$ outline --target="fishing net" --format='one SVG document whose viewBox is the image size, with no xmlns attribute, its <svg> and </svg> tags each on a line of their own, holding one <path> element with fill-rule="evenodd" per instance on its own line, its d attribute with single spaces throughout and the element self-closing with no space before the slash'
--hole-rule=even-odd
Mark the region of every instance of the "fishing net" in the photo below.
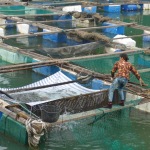
<svg viewBox="0 0 150 150">
<path fill-rule="evenodd" d="M 147 116 L 146 116 L 134 108 L 133 107 L 131 108 L 127 108 L 109 113 L 86 118 L 87 119 L 82 119 L 77 121 L 73 121 L 59 125 L 52 129 L 50 133 L 48 133 L 48 138 L 46 144 L 44 145 L 45 147 L 54 148 L 56 142 L 58 147 L 62 147 L 64 149 L 70 148 L 79 149 L 97 149 L 118 150 L 122 149 L 125 150 L 135 150 L 145 149 L 144 139 L 142 139 L 143 134 L 141 137 L 139 131 L 136 130 L 140 129 L 140 126 L 136 128 L 135 127 L 135 121 L 140 120 L 144 115 L 147 119 Z M 141 118 L 137 118 L 138 114 L 140 114 L 139 117 Z"/>
</svg>

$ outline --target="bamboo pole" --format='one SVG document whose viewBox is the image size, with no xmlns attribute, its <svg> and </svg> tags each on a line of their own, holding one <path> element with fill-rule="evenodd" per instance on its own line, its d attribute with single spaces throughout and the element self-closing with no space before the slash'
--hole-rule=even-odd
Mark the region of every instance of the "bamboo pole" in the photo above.
<svg viewBox="0 0 150 150">
<path fill-rule="evenodd" d="M 73 31 L 74 31 L 78 30 L 76 31 L 85 30 L 100 29 L 110 28 L 120 26 L 130 26 L 134 24 L 132 23 L 126 23 L 122 24 L 110 26 L 107 26 L 93 27 L 84 28 L 70 29 L 63 30 L 63 29 L 59 31 L 44 32 L 40 32 L 27 34 L 22 34 L 12 35 L 4 36 L 0 36 L 1 37 L 5 39 L 7 39 L 19 37 L 34 36 L 42 35 L 49 34 L 59 33 Z"/>
<path fill-rule="evenodd" d="M 14 17 L 31 17 L 44 16 L 49 16 L 60 15 L 64 15 L 68 13 L 65 12 L 61 12 L 63 13 L 53 13 L 49 14 L 51 13 L 47 14 L 31 14 L 17 15 L 4 15 L 0 16 L 0 18 Z"/>
<path fill-rule="evenodd" d="M 51 60 L 43 62 L 38 62 L 25 64 L 13 65 L 6 66 L 4 67 L 0 67 L 0 73 L 12 72 L 22 70 L 32 69 L 35 68 L 44 67 L 50 65 L 56 65 L 64 63 L 60 60 L 54 59 L 56 60 Z"/>
<path fill-rule="evenodd" d="M 70 81 L 58 83 L 47 85 L 40 86 L 27 88 L 12 90 L 8 90 L 7 93 L 11 93 L 22 92 L 26 91 L 35 90 L 39 89 L 52 87 L 59 86 L 67 84 L 75 83 L 76 82 L 80 82 L 80 80 L 73 80 L 71 81 Z"/>
<path fill-rule="evenodd" d="M 149 34 L 145 34 L 135 35 L 125 37 L 115 38 L 111 39 L 114 40 L 121 39 L 130 38 L 143 36 L 150 36 L 150 32 Z"/>
<path fill-rule="evenodd" d="M 10 23 L 6 23 L 0 24 L 0 26 L 7 25 L 11 25 L 22 24 L 26 24 L 39 23 L 47 23 L 60 22 L 70 22 L 80 20 L 93 20 L 93 18 L 81 18 L 83 19 L 79 18 L 81 19 L 75 19 L 71 20 L 73 19 L 59 20 L 51 20 L 47 21 L 49 20 L 43 21 L 30 21 L 22 22 Z"/>
</svg>

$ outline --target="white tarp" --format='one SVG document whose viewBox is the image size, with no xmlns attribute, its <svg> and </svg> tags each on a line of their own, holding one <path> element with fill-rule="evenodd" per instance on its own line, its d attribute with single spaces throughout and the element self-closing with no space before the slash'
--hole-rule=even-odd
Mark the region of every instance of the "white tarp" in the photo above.
<svg viewBox="0 0 150 150">
<path fill-rule="evenodd" d="M 94 90 L 86 88 L 75 82 L 73 83 L 56 86 L 45 88 L 28 91 L 20 92 L 12 94 L 13 95 L 19 95 L 20 99 L 22 96 L 22 98 L 27 99 L 27 104 L 31 105 L 31 106 L 50 101 L 56 100 L 62 98 L 74 96 L 84 94 L 93 93 L 98 91 L 100 90 Z M 41 86 L 54 84 L 71 81 L 71 79 L 69 78 L 60 71 L 58 71 L 58 72 L 37 82 L 21 87 L 15 88 L 1 88 L 0 90 L 5 91 L 21 89 L 35 87 Z M 32 97 L 32 95 L 36 95 L 36 99 L 32 100 L 29 99 Z M 27 98 L 28 96 L 29 98 L 28 100 Z M 40 100 L 37 99 L 39 98 Z"/>
</svg>

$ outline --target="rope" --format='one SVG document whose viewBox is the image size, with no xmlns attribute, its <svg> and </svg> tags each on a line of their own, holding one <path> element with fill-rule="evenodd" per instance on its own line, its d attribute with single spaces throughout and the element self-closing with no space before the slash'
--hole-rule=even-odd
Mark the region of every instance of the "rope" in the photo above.
<svg viewBox="0 0 150 150">
<path fill-rule="evenodd" d="M 28 143 L 30 147 L 38 147 L 38 145 L 40 141 L 41 136 L 45 135 L 44 134 L 44 131 L 47 131 L 46 126 L 46 124 L 40 120 L 37 120 L 27 119 L 25 125 L 26 125 L 26 129 L 28 134 Z M 35 128 L 35 124 L 36 126 L 40 125 L 40 128 L 36 129 Z M 33 126 L 34 124 L 34 128 Z"/>
</svg>

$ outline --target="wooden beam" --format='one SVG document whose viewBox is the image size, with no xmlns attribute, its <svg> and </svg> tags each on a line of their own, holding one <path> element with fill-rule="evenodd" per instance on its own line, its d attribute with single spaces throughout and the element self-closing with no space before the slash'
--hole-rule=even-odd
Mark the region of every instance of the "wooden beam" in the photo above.
<svg viewBox="0 0 150 150">
<path fill-rule="evenodd" d="M 13 90 L 8 90 L 7 93 L 12 93 L 21 92 L 35 90 L 39 89 L 52 87 L 59 86 L 67 84 L 76 83 L 74 82 L 78 82 L 81 80 L 71 80 L 73 81 L 62 82 L 53 84 L 40 86 L 34 87 L 24 88 Z"/>
<path fill-rule="evenodd" d="M 12 35 L 4 36 L 0 36 L 1 37 L 5 39 L 7 39 L 19 37 L 34 36 L 42 35 L 49 34 L 59 33 L 73 31 L 77 31 L 75 30 L 79 31 L 82 30 L 80 31 L 85 30 L 99 29 L 110 28 L 120 26 L 129 26 L 133 24 L 134 23 L 124 23 L 122 24 L 110 26 L 106 26 L 94 27 L 82 28 L 72 29 L 68 29 L 64 30 L 62 29 L 59 31 L 44 32 L 40 32 L 27 34 L 22 34 Z"/>
</svg>

